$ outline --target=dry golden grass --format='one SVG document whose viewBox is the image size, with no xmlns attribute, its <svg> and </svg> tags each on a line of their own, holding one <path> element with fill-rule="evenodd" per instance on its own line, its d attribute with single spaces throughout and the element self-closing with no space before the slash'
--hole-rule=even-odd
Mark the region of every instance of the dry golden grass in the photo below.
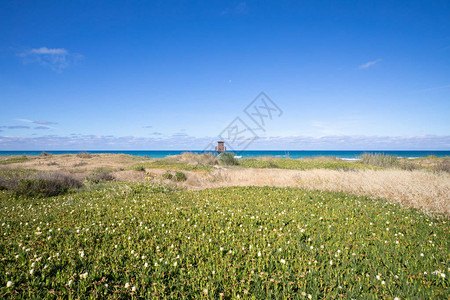
<svg viewBox="0 0 450 300">
<path fill-rule="evenodd" d="M 297 176 L 298 184 L 297 186 L 308 189 L 312 189 L 338 191 L 359 195 L 365 195 L 389 199 L 392 202 L 400 204 L 404 206 L 418 208 L 435 213 L 450 214 L 450 174 L 446 173 L 441 173 L 437 174 L 421 170 L 411 171 L 389 169 L 391 170 L 366 170 L 355 172 L 342 172 L 331 170 L 312 170 L 308 172 L 300 172 Z"/>
<path fill-rule="evenodd" d="M 200 174 L 193 172 L 186 172 L 189 180 L 179 184 L 189 189 L 200 189 L 230 186 L 274 186 L 281 187 L 285 186 L 296 187 L 313 190 L 319 190 L 340 191 L 352 194 L 390 199 L 390 201 L 404 206 L 422 209 L 426 211 L 448 215 L 450 214 L 450 173 L 434 173 L 422 170 L 410 171 L 393 169 L 385 170 L 363 170 L 346 172 L 342 171 L 321 169 L 301 171 L 294 170 L 231 168 L 229 169 L 217 169 L 205 174 Z"/>
<path fill-rule="evenodd" d="M 164 158 L 164 160 L 171 162 L 181 163 L 192 164 L 216 165 L 219 163 L 217 157 L 210 153 L 206 153 L 198 154 L 190 152 L 185 152 L 180 155 L 175 155 Z"/>
</svg>

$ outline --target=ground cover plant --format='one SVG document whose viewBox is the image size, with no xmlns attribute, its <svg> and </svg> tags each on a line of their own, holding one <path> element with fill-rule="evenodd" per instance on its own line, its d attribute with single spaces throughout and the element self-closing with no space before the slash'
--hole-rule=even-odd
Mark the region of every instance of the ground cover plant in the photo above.
<svg viewBox="0 0 450 300">
<path fill-rule="evenodd" d="M 15 163 L 21 163 L 26 161 L 30 159 L 26 157 L 11 157 L 13 158 L 8 158 L 0 160 L 0 165 L 3 165 Z"/>
<path fill-rule="evenodd" d="M 235 298 L 323 298 L 448 299 L 448 288 L 450 227 L 447 218 L 427 216 L 415 210 L 408 210 L 383 201 L 337 193 L 286 188 L 254 187 L 237 187 L 192 191 L 180 190 L 173 186 L 114 182 L 105 184 L 105 188 L 47 198 L 18 199 L 5 191 L 0 191 L 0 271 L 0 297 L 24 298 L 62 297 L 67 298 L 109 297 L 114 298 Z"/>
</svg>

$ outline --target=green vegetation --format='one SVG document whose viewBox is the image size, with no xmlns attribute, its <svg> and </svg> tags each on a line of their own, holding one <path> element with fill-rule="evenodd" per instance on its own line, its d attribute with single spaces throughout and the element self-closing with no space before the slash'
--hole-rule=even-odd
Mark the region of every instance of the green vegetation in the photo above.
<svg viewBox="0 0 450 300">
<path fill-rule="evenodd" d="M 39 172 L 27 170 L 3 170 L 0 173 L 0 190 L 5 190 L 12 191 L 16 196 L 35 197 L 49 197 L 63 194 L 72 189 L 79 189 L 82 185 L 80 181 L 68 175 L 55 172 Z"/>
<path fill-rule="evenodd" d="M 20 179 L 29 177 L 35 174 L 36 172 L 37 171 L 26 169 L 12 169 L 6 168 L 8 169 L 0 169 L 0 190 L 8 190 L 13 188 L 17 183 Z"/>
<path fill-rule="evenodd" d="M 374 153 L 376 154 L 368 153 L 362 153 L 360 157 L 362 163 L 376 166 L 385 167 L 397 167 L 399 162 L 396 156 L 381 154 L 383 153 Z"/>
<path fill-rule="evenodd" d="M 210 170 L 214 167 L 210 165 L 200 164 L 191 164 L 178 162 L 174 162 L 167 160 L 162 159 L 160 160 L 156 160 L 151 162 L 139 163 L 134 165 L 129 168 L 135 170 L 137 169 L 135 168 L 153 169 L 151 168 L 167 169 L 165 170 L 172 169 L 188 171 L 206 171 Z"/>
<path fill-rule="evenodd" d="M 259 159 L 251 158 L 248 158 L 240 160 L 240 166 L 248 168 L 270 168 L 293 169 L 297 170 L 320 169 L 336 169 L 341 170 L 364 169 L 377 169 L 377 167 L 370 166 L 359 162 L 353 162 L 338 160 L 312 160 L 294 159 L 290 159 L 276 158 L 263 160 Z"/>
<path fill-rule="evenodd" d="M 136 171 L 143 172 L 145 172 L 145 167 L 142 165 L 134 165 L 130 168 Z"/>
<path fill-rule="evenodd" d="M 26 161 L 30 159 L 26 157 L 12 157 L 14 158 L 9 158 L 2 160 L 0 160 L 0 165 L 16 163 L 21 163 Z"/>
<path fill-rule="evenodd" d="M 174 177 L 173 176 L 170 172 L 167 172 L 163 174 L 162 177 L 164 179 L 170 180 Z"/>
<path fill-rule="evenodd" d="M 221 153 L 219 157 L 219 160 L 222 165 L 231 166 L 239 165 L 239 161 L 235 158 L 234 159 L 234 154 L 230 152 L 223 152 L 225 153 Z"/>
<path fill-rule="evenodd" d="M 50 197 L 59 195 L 67 193 L 70 189 L 77 189 L 81 187 L 82 183 L 78 180 L 70 176 L 64 174 L 58 173 L 37 173 L 30 177 L 24 178 L 19 180 L 16 185 L 13 186 L 11 190 L 16 194 L 21 196 L 30 197 Z"/>
<path fill-rule="evenodd" d="M 182 172 L 178 171 L 176 171 L 174 178 L 174 180 L 179 182 L 182 181 L 186 181 L 187 179 L 186 174 Z"/>
<path fill-rule="evenodd" d="M 362 154 L 359 161 L 347 161 L 326 157 L 322 157 L 307 159 L 295 159 L 270 157 L 235 159 L 233 153 L 229 152 L 225 152 L 218 157 L 220 164 L 227 166 L 240 166 L 246 168 L 274 168 L 300 170 L 319 169 L 329 169 L 349 171 L 353 170 L 368 169 L 378 170 L 388 168 L 396 168 L 406 170 L 427 169 L 431 171 L 443 172 L 448 172 L 450 163 L 448 159 L 435 159 L 435 166 L 428 167 L 421 165 L 421 160 L 414 160 L 400 159 L 391 155 L 366 153 Z M 151 162 L 139 163 L 132 166 L 129 169 L 141 171 L 147 169 L 157 168 L 169 170 L 202 171 L 207 171 L 212 170 L 218 159 L 210 155 L 204 154 L 200 155 L 192 153 L 183 153 L 182 155 L 170 157 L 163 159 L 155 160 Z"/>
<path fill-rule="evenodd" d="M 169 172 L 164 173 L 162 176 L 163 179 L 171 180 L 179 182 L 188 180 L 187 179 L 187 177 L 185 173 L 178 171 L 175 172 L 175 174 L 172 174 L 172 173 L 168 171 Z"/>
<path fill-rule="evenodd" d="M 110 172 L 104 171 L 99 172 L 93 173 L 87 176 L 86 179 L 88 182 L 96 184 L 105 181 L 114 181 L 115 179 L 114 174 L 113 176 Z"/>
<path fill-rule="evenodd" d="M 426 216 L 415 210 L 407 210 L 383 201 L 331 192 L 310 191 L 288 188 L 251 187 L 231 188 L 197 191 L 183 191 L 170 186 L 138 183 L 107 183 L 106 188 L 43 199 L 19 199 L 4 191 L 0 191 L 0 235 L 2 239 L 0 246 L 0 296 L 4 298 L 132 298 L 198 298 L 227 299 L 240 297 L 261 299 L 272 298 L 335 298 L 356 299 L 395 298 L 447 299 L 449 294 L 450 230 L 448 219 Z"/>
<path fill-rule="evenodd" d="M 381 167 L 386 168 L 399 168 L 404 170 L 408 170 L 410 171 L 423 168 L 421 165 L 409 160 L 405 159 L 400 159 L 392 155 L 388 155 L 380 153 L 363 153 L 360 157 L 362 163 L 369 165 Z"/>
</svg>

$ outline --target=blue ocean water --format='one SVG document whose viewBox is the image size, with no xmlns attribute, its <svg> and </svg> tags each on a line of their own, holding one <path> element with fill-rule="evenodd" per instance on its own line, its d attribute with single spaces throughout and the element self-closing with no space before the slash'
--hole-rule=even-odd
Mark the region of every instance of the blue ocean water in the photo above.
<svg viewBox="0 0 450 300">
<path fill-rule="evenodd" d="M 248 157 L 271 156 L 285 158 L 287 157 L 295 159 L 299 158 L 319 156 L 332 156 L 347 159 L 354 159 L 359 157 L 363 153 L 382 153 L 402 157 L 424 157 L 432 155 L 440 157 L 450 156 L 450 151 L 374 151 L 368 150 L 364 151 L 356 150 L 335 151 L 331 150 L 313 150 L 297 151 L 267 150 L 249 150 L 237 153 L 237 155 L 244 157 Z M 202 153 L 210 151 L 168 150 L 117 150 L 113 151 L 107 150 L 97 150 L 93 151 L 44 151 L 51 154 L 74 154 L 82 152 L 86 152 L 94 154 L 99 153 L 104 153 L 127 154 L 135 156 L 147 156 L 151 158 L 162 158 L 173 155 L 177 155 L 186 152 Z M 0 156 L 23 155 L 38 155 L 42 153 L 42 151 L 0 151 Z"/>
</svg>

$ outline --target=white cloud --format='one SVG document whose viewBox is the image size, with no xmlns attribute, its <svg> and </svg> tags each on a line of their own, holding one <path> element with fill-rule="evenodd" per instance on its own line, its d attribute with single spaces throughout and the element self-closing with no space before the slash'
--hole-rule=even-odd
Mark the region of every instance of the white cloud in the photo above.
<svg viewBox="0 0 450 300">
<path fill-rule="evenodd" d="M 434 87 L 418 90 L 416 91 L 419 92 L 425 92 L 438 90 L 450 88 L 450 84 L 447 85 Z"/>
<path fill-rule="evenodd" d="M 57 72 L 60 72 L 75 62 L 83 56 L 71 53 L 67 50 L 63 48 L 52 48 L 42 47 L 32 49 L 19 54 L 23 59 L 23 63 L 37 63 L 43 66 L 48 67 Z"/>
<path fill-rule="evenodd" d="M 376 59 L 378 60 L 370 61 L 359 66 L 358 69 L 366 69 L 382 61 L 382 59 Z"/>
<path fill-rule="evenodd" d="M 34 123 L 32 124 L 42 125 L 40 126 L 34 127 L 34 129 L 57 129 L 56 127 L 50 126 L 48 125 L 55 125 L 59 123 L 45 120 L 40 120 L 34 121 L 32 120 L 19 118 L 14 120 L 27 123 Z"/>
<path fill-rule="evenodd" d="M 34 49 L 30 50 L 30 53 L 39 54 L 59 55 L 64 55 L 68 54 L 68 51 L 66 49 L 62 48 L 58 48 L 50 49 L 46 47 L 40 47 L 42 48 Z"/>
<path fill-rule="evenodd" d="M 14 120 L 28 123 L 33 123 L 33 121 L 32 120 L 24 119 L 16 119 Z"/>
<path fill-rule="evenodd" d="M 236 14 L 245 14 L 247 11 L 247 3 L 245 2 L 240 2 L 233 8 L 228 8 L 224 9 L 221 13 L 221 15 Z"/>
<path fill-rule="evenodd" d="M 0 136 L 0 150 L 32 150 L 36 149 L 59 150 L 63 149 L 72 150 L 88 149 L 93 150 L 113 150 L 122 149 L 137 150 L 144 149 L 201 150 L 207 148 L 208 143 L 216 144 L 218 137 L 205 137 L 199 138 L 187 135 L 181 138 L 175 135 L 168 137 L 143 137 L 125 136 L 121 137 L 89 135 L 77 135 L 65 136 L 48 135 L 36 137 L 10 136 Z M 415 136 L 360 136 L 331 135 L 320 137 L 294 136 L 258 138 L 248 149 L 255 150 L 263 149 L 272 150 L 284 150 L 288 151 L 297 150 L 450 150 L 450 136 L 437 136 L 433 135 Z"/>
</svg>

